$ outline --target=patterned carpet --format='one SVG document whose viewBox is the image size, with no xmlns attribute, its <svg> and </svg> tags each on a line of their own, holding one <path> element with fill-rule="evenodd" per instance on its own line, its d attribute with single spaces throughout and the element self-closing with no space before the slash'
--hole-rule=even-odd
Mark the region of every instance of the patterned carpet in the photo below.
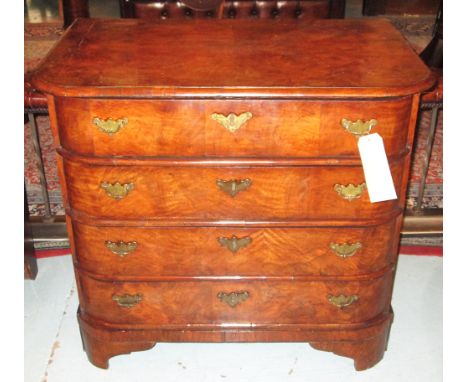
<svg viewBox="0 0 468 382">
<path fill-rule="evenodd" d="M 44 23 L 42 24 L 25 24 L 25 72 L 32 70 L 46 54 L 64 32 L 59 23 Z M 442 150 L 443 134 L 443 114 L 442 111 L 439 115 L 434 144 L 425 186 L 425 194 L 422 207 L 426 209 L 442 208 L 443 198 L 442 186 L 443 180 L 443 154 Z M 38 116 L 37 121 L 43 158 L 53 214 L 64 215 L 57 173 L 54 153 L 52 149 L 53 143 L 48 116 Z M 30 127 L 28 121 L 24 125 L 25 165 L 25 180 L 29 204 L 30 213 L 34 216 L 44 215 L 44 206 L 40 188 L 40 182 L 32 144 Z M 431 111 L 424 111 L 420 113 L 414 155 L 412 162 L 410 184 L 406 204 L 408 208 L 413 208 L 418 194 L 418 184 L 422 171 L 424 147 L 429 128 Z M 392 18 L 388 17 L 403 33 L 417 54 L 425 47 L 431 36 L 431 23 L 434 18 L 410 17 L 404 17 Z"/>
</svg>

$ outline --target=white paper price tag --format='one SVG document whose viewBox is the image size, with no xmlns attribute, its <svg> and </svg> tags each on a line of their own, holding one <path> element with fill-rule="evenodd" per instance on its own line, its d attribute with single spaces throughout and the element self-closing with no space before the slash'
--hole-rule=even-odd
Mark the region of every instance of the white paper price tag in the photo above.
<svg viewBox="0 0 468 382">
<path fill-rule="evenodd" d="M 397 197 L 384 146 L 382 137 L 376 133 L 375 133 L 359 137 L 358 145 L 364 172 L 368 192 L 370 201 L 372 203 L 388 200 L 397 199 Z"/>
</svg>

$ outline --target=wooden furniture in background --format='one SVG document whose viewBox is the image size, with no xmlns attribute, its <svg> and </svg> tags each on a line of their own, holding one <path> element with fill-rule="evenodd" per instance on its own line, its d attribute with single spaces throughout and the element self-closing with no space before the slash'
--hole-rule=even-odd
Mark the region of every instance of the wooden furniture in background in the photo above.
<svg viewBox="0 0 468 382">
<path fill-rule="evenodd" d="M 47 99 L 45 95 L 33 87 L 29 80 L 29 73 L 26 73 L 24 79 L 24 113 L 31 126 L 31 133 L 38 173 L 40 181 L 41 191 L 44 204 L 44 215 L 33 220 L 29 215 L 29 209 L 25 192 L 25 247 L 24 272 L 24 278 L 35 279 L 38 271 L 37 262 L 35 255 L 33 236 L 42 240 L 64 240 L 66 231 L 61 217 L 53 216 L 49 201 L 49 196 L 43 161 L 42 159 L 38 128 L 36 122 L 37 115 L 48 115 Z M 58 0 L 60 18 L 63 22 L 64 29 L 71 25 L 74 20 L 81 17 L 89 17 L 89 0 Z"/>
<path fill-rule="evenodd" d="M 437 13 L 433 30 L 433 38 L 424 50 L 420 54 L 421 59 L 430 67 L 439 70 L 443 69 L 443 3 L 444 2 L 440 1 L 439 8 Z"/>
<path fill-rule="evenodd" d="M 439 111 L 443 108 L 443 5 L 441 0 L 436 18 L 433 33 L 433 38 L 424 50 L 420 54 L 420 58 L 432 69 L 433 75 L 436 80 L 436 85 L 433 89 L 422 96 L 421 101 L 421 109 L 431 110 L 431 122 L 425 150 L 423 171 L 420 182 L 419 189 L 418 200 L 415 211 L 416 214 L 423 214 L 422 203 L 424 195 L 424 188 L 428 171 L 435 135 L 436 128 L 439 115 Z"/>
<path fill-rule="evenodd" d="M 27 200 L 26 189 L 24 192 L 24 279 L 35 279 L 38 271 L 37 262 L 35 255 L 34 244 L 33 240 L 31 224 L 29 220 L 29 213 Z"/>
<path fill-rule="evenodd" d="M 74 20 L 78 18 L 86 18 L 90 16 L 89 11 L 89 0 L 61 0 L 61 6 L 63 14 L 64 28 L 66 28 L 71 25 Z"/>
<path fill-rule="evenodd" d="M 210 342 L 305 341 L 315 348 L 354 358 L 356 370 L 368 369 L 383 357 L 393 316 L 391 298 L 413 139 L 421 92 L 433 84 L 430 72 L 390 23 L 384 20 L 326 20 L 299 24 L 293 20 L 269 21 L 230 20 L 156 23 L 139 20 L 104 20 L 82 19 L 76 22 L 32 77 L 33 85 L 48 95 L 50 117 L 54 134 L 80 301 L 78 316 L 84 345 L 91 363 L 107 369 L 110 356 L 151 348 L 156 342 Z M 398 199 L 370 204 L 357 147 L 357 135 L 377 132 L 384 138 Z"/>
<path fill-rule="evenodd" d="M 436 14 L 439 6 L 440 0 L 363 0 L 363 15 L 367 16 L 386 15 L 401 15 L 408 14 L 413 15 Z"/>
</svg>

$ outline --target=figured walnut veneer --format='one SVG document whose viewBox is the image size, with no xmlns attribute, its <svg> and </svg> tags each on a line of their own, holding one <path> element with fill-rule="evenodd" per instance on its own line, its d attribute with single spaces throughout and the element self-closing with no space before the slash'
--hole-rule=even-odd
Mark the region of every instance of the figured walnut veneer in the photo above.
<svg viewBox="0 0 468 382">
<path fill-rule="evenodd" d="M 97 226 L 74 222 L 73 229 L 76 239 L 76 252 L 78 265 L 88 272 L 103 278 L 110 273 L 112 279 L 151 279 L 152 276 L 167 277 L 173 276 L 184 277 L 200 276 L 213 277 L 217 275 L 236 276 L 327 276 L 361 275 L 378 271 L 393 263 L 392 241 L 396 228 L 396 223 L 392 220 L 376 226 L 360 227 L 340 227 L 280 228 L 262 227 L 248 228 L 236 226 L 230 227 L 186 227 L 182 228 L 134 227 L 127 227 L 124 234 L 121 227 Z M 124 236 L 128 240 L 138 243 L 136 249 L 122 259 L 105 246 L 106 240 L 118 241 Z M 251 238 L 251 243 L 234 254 L 220 244 L 218 238 L 223 237 L 231 238 L 234 234 L 240 238 L 247 237 Z M 358 242 L 362 245 L 354 255 L 345 259 L 339 257 L 330 247 L 331 243 L 341 244 Z"/>
<path fill-rule="evenodd" d="M 156 24 L 137 20 L 80 20 L 74 23 L 31 79 L 37 88 L 47 93 L 80 301 L 78 316 L 84 347 L 92 364 L 107 369 L 110 356 L 151 348 L 156 342 L 307 342 L 316 348 L 353 358 L 357 370 L 369 369 L 383 357 L 393 316 L 391 300 L 400 229 L 420 93 L 431 85 L 430 73 L 390 23 L 382 20 L 332 20 L 315 22 L 227 20 Z M 383 138 L 398 199 L 370 204 L 357 146 L 357 135 L 377 132 Z"/>
<path fill-rule="evenodd" d="M 383 137 L 388 156 L 401 155 L 406 143 L 411 107 L 411 97 L 402 98 L 368 101 L 291 101 L 231 100 L 227 101 L 211 100 L 187 100 L 180 102 L 173 100 L 129 100 L 62 98 L 56 99 L 57 115 L 59 126 L 75 125 L 75 129 L 63 129 L 61 133 L 61 144 L 67 150 L 78 154 L 104 156 L 112 155 L 127 156 L 169 156 L 268 157 L 359 156 L 355 137 L 341 126 L 341 119 L 357 120 L 365 116 L 378 119 L 378 124 L 370 132 L 377 132 Z M 240 113 L 251 112 L 253 116 L 233 133 L 211 118 L 212 113 Z M 127 122 L 119 131 L 111 135 L 105 133 L 89 120 L 99 117 L 105 120 L 113 115 L 116 120 L 125 118 Z"/>
<path fill-rule="evenodd" d="M 70 207 L 75 211 L 88 216 L 122 220 L 129 219 L 153 219 L 157 220 L 178 218 L 208 220 L 223 220 L 227 215 L 231 219 L 240 219 L 265 221 L 283 219 L 325 219 L 331 216 L 344 219 L 351 219 L 359 215 L 364 218 L 375 216 L 385 217 L 399 208 L 397 200 L 371 204 L 365 190 L 359 199 L 350 201 L 335 191 L 335 184 L 363 184 L 364 174 L 360 166 L 261 167 L 237 168 L 233 167 L 223 168 L 199 166 L 191 168 L 184 167 L 138 166 L 90 166 L 66 159 L 63 164 L 68 175 L 67 184 Z M 233 196 L 218 187 L 217 179 L 250 179 L 250 186 Z M 133 185 L 132 190 L 115 203 L 116 198 L 109 195 L 100 185 L 103 180 L 110 183 L 120 182 Z M 401 186 L 402 170 L 401 161 L 392 164 L 392 173 L 397 189 Z"/>
</svg>

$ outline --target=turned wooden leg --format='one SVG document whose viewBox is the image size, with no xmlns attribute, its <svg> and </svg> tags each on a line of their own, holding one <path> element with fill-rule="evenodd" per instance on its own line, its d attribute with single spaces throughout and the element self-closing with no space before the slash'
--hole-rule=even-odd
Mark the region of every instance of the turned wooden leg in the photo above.
<svg viewBox="0 0 468 382">
<path fill-rule="evenodd" d="M 340 341 L 318 342 L 313 342 L 309 344 L 314 348 L 320 350 L 329 351 L 341 356 L 348 357 L 354 359 L 354 365 L 356 370 L 359 371 L 367 369 L 372 367 L 382 359 L 386 348 L 388 337 L 388 330 L 385 330 L 374 337 L 366 339 L 353 341 Z"/>
<path fill-rule="evenodd" d="M 114 356 L 122 354 L 128 354 L 135 351 L 141 351 L 150 349 L 156 345 L 156 342 L 152 342 L 148 341 L 144 342 L 136 341 L 114 341 L 110 340 L 102 341 L 91 335 L 88 335 L 85 330 L 81 330 L 81 335 L 84 349 L 86 352 L 90 362 L 97 367 L 105 369 L 109 368 L 109 359 Z"/>
</svg>

